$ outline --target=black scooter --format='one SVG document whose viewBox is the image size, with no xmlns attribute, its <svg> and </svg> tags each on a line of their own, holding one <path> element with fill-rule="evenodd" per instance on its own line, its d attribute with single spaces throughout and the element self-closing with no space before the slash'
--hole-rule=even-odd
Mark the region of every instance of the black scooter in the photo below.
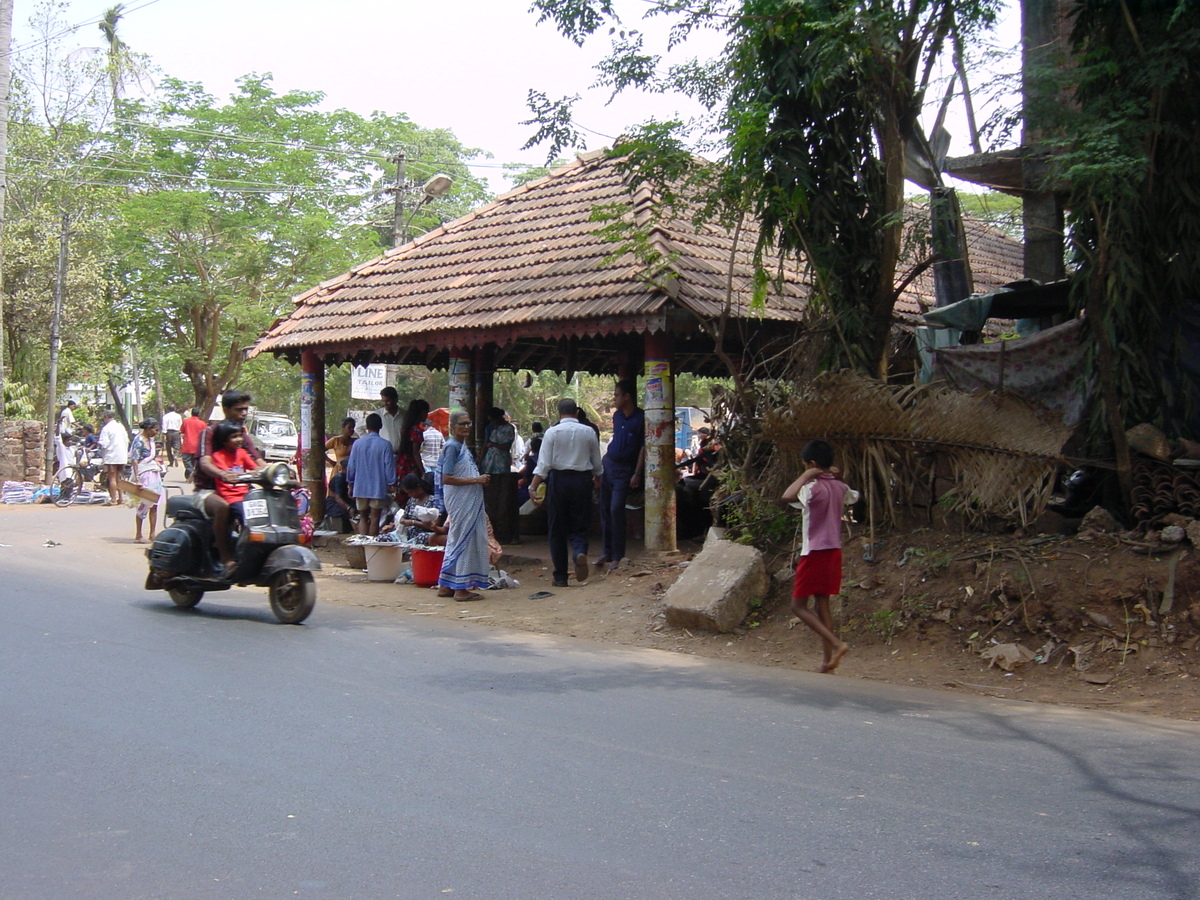
<svg viewBox="0 0 1200 900">
<path fill-rule="evenodd" d="M 159 533 L 147 554 L 150 568 L 145 586 L 147 590 L 165 589 L 173 602 L 181 608 L 193 608 L 206 593 L 249 584 L 268 587 L 271 610 L 284 624 L 297 624 L 307 619 L 315 604 L 316 590 L 312 573 L 322 567 L 314 552 L 300 545 L 301 525 L 291 489 L 298 486 L 286 462 L 268 465 L 261 473 L 241 475 L 238 482 L 253 485 L 242 502 L 245 522 L 234 543 L 235 570 L 225 576 L 215 545 L 212 520 L 194 504 L 194 495 L 173 496 L 166 503 L 166 514 L 173 524 Z"/>
</svg>

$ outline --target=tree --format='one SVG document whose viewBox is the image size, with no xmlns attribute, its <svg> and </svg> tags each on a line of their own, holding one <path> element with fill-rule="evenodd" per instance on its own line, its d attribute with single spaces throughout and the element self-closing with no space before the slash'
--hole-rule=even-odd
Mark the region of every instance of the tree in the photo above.
<svg viewBox="0 0 1200 900">
<path fill-rule="evenodd" d="M 630 154 L 632 171 L 661 188 L 673 180 L 710 185 L 703 195 L 704 214 L 736 223 L 742 215 L 753 215 L 761 225 L 760 256 L 769 248 L 808 266 L 814 284 L 814 308 L 830 314 L 838 339 L 829 349 L 828 366 L 852 365 L 877 374 L 882 370 L 888 345 L 901 245 L 905 157 L 911 150 L 930 157 L 918 119 L 935 64 L 950 40 L 969 35 L 993 22 L 998 0 L 871 0 L 856 4 L 841 0 L 742 0 L 738 3 L 709 0 L 690 7 L 663 0 L 650 3 L 651 14 L 677 16 L 672 38 L 682 42 L 696 27 L 721 28 L 729 34 L 728 50 L 717 60 L 663 67 L 659 58 L 645 51 L 642 34 L 618 31 L 612 54 L 599 65 L 600 81 L 618 91 L 631 87 L 654 90 L 670 87 L 687 90 L 717 113 L 709 146 L 722 151 L 719 167 L 697 174 L 684 150 L 689 133 L 680 123 L 649 122 L 614 149 Z M 609 0 L 538 0 L 533 7 L 577 43 L 618 19 Z M 575 139 L 569 117 L 570 98 L 556 102 L 532 93 L 530 102 L 552 155 Z"/>
<path fill-rule="evenodd" d="M 194 405 L 206 409 L 242 374 L 244 348 L 281 313 L 294 294 L 382 251 L 378 225 L 392 220 L 384 193 L 386 160 L 399 146 L 406 149 L 412 174 L 427 177 L 440 170 L 455 177 L 454 192 L 422 210 L 431 216 L 461 214 L 486 198 L 486 189 L 461 162 L 473 154 L 446 131 L 421 129 L 403 116 L 362 116 L 343 110 L 319 112 L 320 92 L 274 93 L 268 76 L 248 75 L 227 103 L 220 103 L 198 85 L 167 78 L 162 87 L 162 99 L 152 103 L 126 102 L 131 116 L 116 127 L 115 152 L 127 160 L 134 192 L 123 205 L 111 275 L 117 287 L 115 307 L 142 341 L 173 346 L 195 397 Z"/>
<path fill-rule="evenodd" d="M 1071 35 L 1069 63 L 1044 72 L 1038 93 L 1053 109 L 1042 118 L 1055 123 L 1046 142 L 1055 150 L 1050 183 L 1065 192 L 1071 253 L 1074 261 L 1073 296 L 1078 307 L 1086 310 L 1093 352 L 1092 368 L 1103 402 L 1095 405 L 1092 432 L 1096 450 L 1115 449 L 1129 495 L 1128 457 L 1123 430 L 1137 423 L 1152 422 L 1172 436 L 1200 436 L 1200 375 L 1194 369 L 1198 288 L 1200 281 L 1200 126 L 1196 99 L 1200 94 L 1200 20 L 1194 0 L 1088 0 L 1078 5 Z M 1063 95 L 1073 98 L 1070 106 L 1056 103 Z"/>
<path fill-rule="evenodd" d="M 11 366 L 11 377 L 32 386 L 40 405 L 57 398 L 45 398 L 46 363 L 57 258 L 63 215 L 71 221 L 71 255 L 67 275 L 63 321 L 63 380 L 90 372 L 102 383 L 116 354 L 111 319 L 108 315 L 105 270 L 112 222 L 120 192 L 105 182 L 112 163 L 104 135 L 111 111 L 103 67 L 95 58 L 66 53 L 60 39 L 63 30 L 59 7 L 48 3 L 39 8 L 32 23 L 43 39 L 33 48 L 16 56 L 10 104 L 10 133 L 4 239 L 4 353 Z"/>
</svg>

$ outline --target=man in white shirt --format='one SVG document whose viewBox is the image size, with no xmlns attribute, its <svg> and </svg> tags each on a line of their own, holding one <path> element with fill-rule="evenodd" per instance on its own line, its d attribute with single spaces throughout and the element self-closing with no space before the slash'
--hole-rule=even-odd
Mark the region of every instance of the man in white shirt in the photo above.
<svg viewBox="0 0 1200 900">
<path fill-rule="evenodd" d="M 162 419 L 162 426 L 169 467 L 174 467 L 176 463 L 176 456 L 180 455 L 181 439 L 182 415 L 176 411 L 176 404 L 168 404 L 167 410 Z"/>
<path fill-rule="evenodd" d="M 379 435 L 388 440 L 392 447 L 394 455 L 399 452 L 403 429 L 404 411 L 398 406 L 398 393 L 394 387 L 386 386 L 380 392 L 382 407 L 373 411 L 380 416 L 382 426 Z M 366 434 L 365 419 L 356 432 L 361 437 Z"/>
<path fill-rule="evenodd" d="M 122 504 L 118 481 L 124 468 L 128 464 L 129 436 L 126 430 L 115 417 L 113 410 L 104 410 L 104 425 L 99 435 L 99 443 L 102 453 L 102 461 L 106 475 L 109 495 L 108 505 L 114 506 Z"/>
<path fill-rule="evenodd" d="M 437 468 L 445 441 L 444 437 L 431 420 L 425 420 L 422 436 L 421 451 L 422 462 L 426 473 L 433 473 Z"/>
<path fill-rule="evenodd" d="M 591 517 L 592 491 L 597 487 L 603 470 L 598 436 L 594 429 L 577 420 L 578 407 L 574 400 L 568 398 L 558 401 L 559 423 L 546 432 L 530 486 L 530 496 L 536 496 L 536 489 L 545 481 L 548 485 L 545 502 L 548 510 L 549 544 L 553 567 L 553 584 L 557 587 L 567 587 L 568 567 L 568 544 L 578 584 L 586 583 L 589 575 L 588 550 L 588 529 Z"/>
</svg>

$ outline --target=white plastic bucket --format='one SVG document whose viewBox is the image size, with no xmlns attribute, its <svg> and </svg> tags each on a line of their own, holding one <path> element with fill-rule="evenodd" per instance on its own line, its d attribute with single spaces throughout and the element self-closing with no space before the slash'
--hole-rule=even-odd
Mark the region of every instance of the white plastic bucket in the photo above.
<svg viewBox="0 0 1200 900">
<path fill-rule="evenodd" d="M 392 582 L 402 572 L 404 551 L 399 545 L 377 544 L 364 544 L 366 560 L 367 580 L 374 582 Z"/>
</svg>

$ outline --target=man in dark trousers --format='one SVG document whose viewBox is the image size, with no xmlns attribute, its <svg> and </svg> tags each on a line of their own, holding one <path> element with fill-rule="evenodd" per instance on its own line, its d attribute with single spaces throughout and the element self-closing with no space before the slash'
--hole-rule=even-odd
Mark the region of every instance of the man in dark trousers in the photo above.
<svg viewBox="0 0 1200 900">
<path fill-rule="evenodd" d="M 569 561 L 573 561 L 577 583 L 585 583 L 589 577 L 588 545 L 588 529 L 591 512 L 593 487 L 598 486 L 602 467 L 598 436 L 593 429 L 577 420 L 578 408 L 574 400 L 567 398 L 558 402 L 559 423 L 546 432 L 530 487 L 531 496 L 536 498 L 541 484 L 547 482 L 546 502 L 548 507 L 549 544 L 553 567 L 553 584 L 557 587 L 567 587 Z"/>
<path fill-rule="evenodd" d="M 622 380 L 616 383 L 614 394 L 613 436 L 603 460 L 603 471 L 600 487 L 600 510 L 603 541 L 603 554 L 593 563 L 599 568 L 607 565 L 611 571 L 619 567 L 626 554 L 626 502 L 630 491 L 642 487 L 645 462 L 644 413 L 636 404 L 636 381 Z"/>
</svg>

